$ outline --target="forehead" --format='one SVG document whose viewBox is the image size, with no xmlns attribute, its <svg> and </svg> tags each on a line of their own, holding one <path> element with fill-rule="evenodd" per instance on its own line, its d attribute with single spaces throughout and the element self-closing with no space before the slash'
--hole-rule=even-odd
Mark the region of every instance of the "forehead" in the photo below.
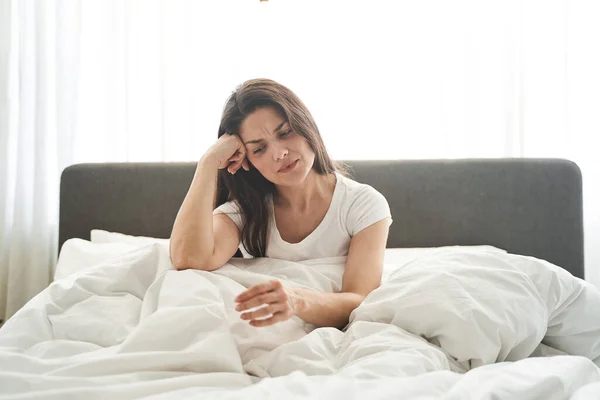
<svg viewBox="0 0 600 400">
<path fill-rule="evenodd" d="M 273 134 L 280 124 L 285 121 L 285 117 L 277 110 L 271 107 L 267 107 L 263 108 L 259 108 L 245 118 L 240 127 L 240 135 L 244 141 L 257 139 L 267 134 Z"/>
</svg>

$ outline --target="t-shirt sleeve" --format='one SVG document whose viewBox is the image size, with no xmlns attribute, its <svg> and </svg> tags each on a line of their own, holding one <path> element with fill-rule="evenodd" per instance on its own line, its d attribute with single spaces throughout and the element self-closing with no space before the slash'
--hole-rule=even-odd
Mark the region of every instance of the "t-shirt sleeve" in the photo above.
<svg viewBox="0 0 600 400">
<path fill-rule="evenodd" d="M 353 236 L 362 230 L 377 222 L 389 216 L 389 226 L 392 222 L 391 213 L 388 202 L 382 194 L 372 187 L 367 185 L 358 193 L 349 210 L 347 222 L 347 226 L 350 236 Z"/>
<path fill-rule="evenodd" d="M 229 216 L 230 218 L 236 225 L 241 232 L 243 224 L 241 211 L 238 204 L 233 201 L 229 201 L 216 208 L 213 212 L 213 216 L 220 213 L 223 213 Z"/>
</svg>

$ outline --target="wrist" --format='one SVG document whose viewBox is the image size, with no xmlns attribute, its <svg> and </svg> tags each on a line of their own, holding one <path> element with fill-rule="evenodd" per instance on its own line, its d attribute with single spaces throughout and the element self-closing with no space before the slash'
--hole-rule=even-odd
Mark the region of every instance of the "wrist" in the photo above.
<svg viewBox="0 0 600 400">
<path fill-rule="evenodd" d="M 220 161 L 219 160 L 215 153 L 214 153 L 209 150 L 202 156 L 198 163 L 198 167 L 205 167 L 207 166 L 212 168 L 213 167 L 218 169 Z"/>
<path fill-rule="evenodd" d="M 295 315 L 297 315 L 306 311 L 308 307 L 308 303 L 302 289 L 291 287 L 289 295 L 292 303 L 292 307 Z"/>
</svg>

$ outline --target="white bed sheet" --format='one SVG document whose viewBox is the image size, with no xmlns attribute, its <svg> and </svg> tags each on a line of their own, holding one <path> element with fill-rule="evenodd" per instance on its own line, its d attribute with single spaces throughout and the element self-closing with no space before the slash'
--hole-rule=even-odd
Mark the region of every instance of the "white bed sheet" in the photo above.
<svg viewBox="0 0 600 400">
<path fill-rule="evenodd" d="M 90 232 L 90 241 L 77 238 L 66 240 L 62 247 L 54 275 L 54 279 L 61 279 L 71 274 L 117 257 L 141 247 L 151 244 L 161 244 L 168 252 L 169 244 L 169 239 L 165 239 L 141 236 L 135 236 L 93 228 Z M 474 245 L 472 246 L 450 246 L 430 248 L 391 248 L 385 249 L 384 260 L 383 281 L 387 278 L 392 271 L 409 263 L 418 258 L 430 255 L 442 250 L 470 250 L 500 252 L 507 252 L 491 245 Z"/>
<path fill-rule="evenodd" d="M 332 292 L 339 291 L 345 258 L 341 257 L 296 263 L 269 259 L 235 260 L 215 272 L 171 270 L 167 247 L 151 243 L 57 280 L 10 319 L 0 331 L 0 395 L 9 398 L 172 398 L 177 397 L 210 398 L 315 398 L 320 397 L 377 398 L 512 399 L 516 398 L 573 399 L 600 398 L 600 317 L 600 295 L 595 288 L 544 261 L 502 252 L 447 248 L 415 259 L 391 271 L 389 278 L 352 313 L 350 326 L 343 332 L 332 328 L 315 328 L 295 318 L 268 328 L 251 328 L 234 309 L 233 298 L 250 285 L 275 277 L 288 284 Z M 542 357 L 527 357 L 531 354 L 577 354 Z"/>
</svg>

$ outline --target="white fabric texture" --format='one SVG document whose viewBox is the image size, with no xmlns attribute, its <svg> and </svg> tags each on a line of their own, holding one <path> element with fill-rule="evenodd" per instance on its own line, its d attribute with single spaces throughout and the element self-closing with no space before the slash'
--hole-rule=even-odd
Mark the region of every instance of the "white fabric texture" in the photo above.
<svg viewBox="0 0 600 400">
<path fill-rule="evenodd" d="M 78 82 L 77 62 L 79 46 L 77 41 L 78 33 L 77 3 L 69 4 L 62 2 L 26 2 L 9 0 L 0 2 L 0 323 L 12 315 L 30 299 L 46 287 L 51 279 L 57 256 L 58 197 L 59 175 L 63 168 L 71 163 L 71 146 L 76 121 L 74 83 Z"/>
<path fill-rule="evenodd" d="M 91 242 L 76 238 L 67 240 L 64 244 L 55 270 L 55 279 L 60 279 L 72 274 L 122 255 L 133 250 L 155 243 L 169 250 L 169 239 L 165 239 L 130 235 L 96 229 L 91 231 Z M 384 262 L 382 280 L 386 280 L 389 275 L 399 268 L 420 258 L 429 256 L 440 251 L 482 251 L 506 253 L 506 251 L 492 246 L 485 245 L 483 246 L 449 246 L 430 248 L 388 248 L 384 250 Z"/>
<path fill-rule="evenodd" d="M 331 202 L 323 219 L 315 229 L 299 243 L 289 243 L 281 237 L 275 221 L 272 198 L 269 198 L 270 216 L 270 221 L 267 239 L 266 256 L 270 258 L 297 261 L 347 255 L 351 239 L 354 235 L 371 225 L 389 216 L 389 225 L 393 222 L 388 202 L 383 195 L 369 185 L 360 183 L 336 173 L 337 178 Z M 223 204 L 214 210 L 213 214 L 224 213 L 230 217 L 240 231 L 243 227 L 243 220 L 239 206 L 234 200 Z M 241 242 L 239 247 L 244 257 L 251 257 Z"/>
<path fill-rule="evenodd" d="M 54 282 L 10 319 L 0 331 L 0 385 L 4 395 L 22 398 L 61 399 L 71 397 L 102 398 L 173 398 L 177 397 L 206 398 L 327 398 L 331 395 L 365 398 L 428 398 L 462 399 L 467 398 L 542 398 L 546 399 L 595 398 L 600 394 L 600 370 L 597 365 L 600 339 L 600 294 L 596 288 L 543 261 L 494 250 L 468 249 L 441 249 L 398 269 L 353 312 L 347 329 L 320 328 L 313 330 L 296 317 L 267 328 L 252 328 L 234 309 L 234 297 L 246 288 L 274 277 L 287 284 L 327 292 L 339 292 L 346 258 L 338 257 L 297 262 L 271 259 L 236 259 L 215 272 L 172 270 L 165 245 L 151 244 Z M 567 346 L 573 355 L 526 358 L 543 347 L 558 353 Z M 541 343 L 549 332 L 557 349 Z M 570 327 L 568 331 L 552 330 L 561 325 Z"/>
<path fill-rule="evenodd" d="M 54 275 L 54 280 L 58 280 L 80 271 L 84 268 L 89 268 L 137 249 L 144 246 L 138 246 L 126 243 L 97 243 L 77 238 L 66 240 L 63 245 L 59 256 Z"/>
<path fill-rule="evenodd" d="M 419 258 L 392 273 L 386 283 L 376 290 L 352 313 L 351 320 L 391 323 L 426 338 L 444 349 L 467 369 L 502 361 L 515 361 L 531 355 L 542 340 L 551 347 L 570 354 L 587 356 L 600 366 L 600 315 L 597 311 L 600 306 L 600 293 L 594 286 L 543 260 L 495 251 L 480 251 L 443 249 L 431 255 Z"/>
<path fill-rule="evenodd" d="M 99 229 L 92 229 L 90 232 L 90 241 L 93 243 L 120 243 L 132 245 L 139 247 L 155 243 L 164 244 L 168 249 L 169 239 L 158 238 L 143 236 L 137 236 L 129 235 L 118 232 L 111 232 Z"/>
<path fill-rule="evenodd" d="M 594 140 L 600 129 L 600 49 L 598 45 L 600 4 L 594 0 L 562 1 L 445 2 L 384 2 L 365 6 L 363 1 L 191 2 L 39 1 L 4 0 L 0 4 L 0 320 L 10 316 L 49 281 L 56 258 L 59 175 L 65 166 L 78 162 L 137 161 L 196 161 L 214 141 L 224 99 L 237 85 L 250 77 L 270 77 L 288 86 L 300 96 L 314 116 L 330 153 L 336 159 L 392 159 L 478 157 L 566 157 L 578 163 L 583 170 L 584 196 L 586 279 L 600 285 L 600 165 Z M 271 53 L 258 56 L 254 46 L 237 46 L 247 32 L 272 41 L 269 49 L 311 47 L 312 58 L 276 61 Z M 231 54 L 232 45 L 236 50 L 235 61 Z"/>
</svg>

